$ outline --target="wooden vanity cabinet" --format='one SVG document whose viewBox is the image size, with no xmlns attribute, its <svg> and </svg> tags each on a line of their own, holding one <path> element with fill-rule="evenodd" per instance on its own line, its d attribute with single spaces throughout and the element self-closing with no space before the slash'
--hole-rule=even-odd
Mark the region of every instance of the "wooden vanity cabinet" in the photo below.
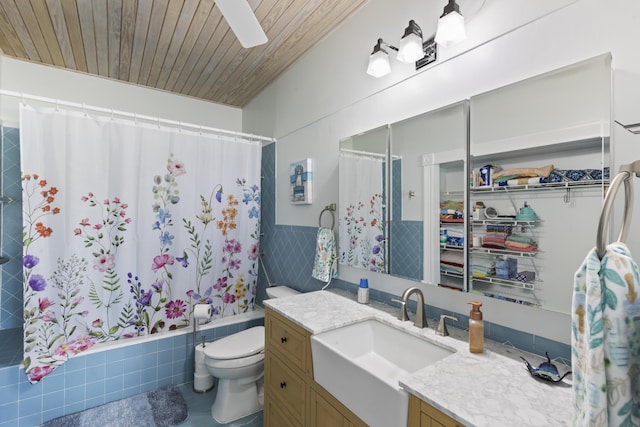
<svg viewBox="0 0 640 427">
<path fill-rule="evenodd" d="M 464 425 L 457 421 L 425 402 L 413 395 L 409 395 L 409 402 L 408 427 L 464 427 Z"/>
<path fill-rule="evenodd" d="M 268 307 L 265 311 L 265 392 L 264 423 L 266 427 L 363 427 L 367 425 L 323 388 L 313 380 L 313 368 L 311 352 L 310 333 Z"/>
</svg>

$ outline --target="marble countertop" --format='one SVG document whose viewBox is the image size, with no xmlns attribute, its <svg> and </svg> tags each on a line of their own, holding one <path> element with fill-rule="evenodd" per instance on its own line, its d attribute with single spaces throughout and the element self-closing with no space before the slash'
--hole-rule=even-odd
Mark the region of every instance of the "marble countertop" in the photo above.
<svg viewBox="0 0 640 427">
<path fill-rule="evenodd" d="M 400 379 L 399 386 L 467 426 L 489 426 L 493 427 L 510 426 L 570 426 L 572 422 L 572 388 L 569 380 L 554 384 L 534 379 L 518 356 L 522 355 L 536 367 L 539 362 L 529 353 L 521 352 L 516 349 L 507 350 L 508 356 L 494 350 L 496 344 L 486 341 L 485 352 L 481 354 L 469 353 L 467 342 L 453 337 L 442 337 L 435 334 L 435 321 L 430 321 L 430 328 L 420 329 L 414 326 L 412 321 L 402 322 L 380 304 L 362 305 L 347 296 L 325 291 L 318 291 L 281 298 L 265 300 L 264 304 L 313 334 L 317 334 L 346 325 L 373 318 L 402 329 L 409 333 L 440 344 L 455 351 L 452 355 Z M 559 367 L 562 374 L 565 367 Z M 450 328 L 453 336 L 455 328 Z M 411 320 L 414 314 L 410 313 Z"/>
</svg>

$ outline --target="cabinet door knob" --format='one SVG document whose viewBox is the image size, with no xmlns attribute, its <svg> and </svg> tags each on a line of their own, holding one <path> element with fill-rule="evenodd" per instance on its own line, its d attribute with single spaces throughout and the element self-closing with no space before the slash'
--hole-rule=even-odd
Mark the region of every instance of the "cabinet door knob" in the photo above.
<svg viewBox="0 0 640 427">
<path fill-rule="evenodd" d="M 281 343 L 285 343 L 287 342 L 287 338 L 285 337 L 281 337 Z"/>
<path fill-rule="evenodd" d="M 285 383 L 284 381 L 280 383 L 280 387 L 283 389 L 286 388 L 286 381 Z"/>
</svg>

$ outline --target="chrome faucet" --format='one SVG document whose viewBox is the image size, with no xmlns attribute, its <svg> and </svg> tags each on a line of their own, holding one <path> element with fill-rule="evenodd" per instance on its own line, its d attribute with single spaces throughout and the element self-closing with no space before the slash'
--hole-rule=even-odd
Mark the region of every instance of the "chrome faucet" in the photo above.
<svg viewBox="0 0 640 427">
<path fill-rule="evenodd" d="M 403 292 L 402 296 L 402 300 L 398 300 L 394 299 L 393 301 L 399 302 L 401 305 L 400 309 L 401 309 L 398 319 L 404 321 L 409 320 L 409 318 L 406 307 L 406 303 L 411 295 L 415 293 L 417 297 L 417 304 L 416 315 L 414 324 L 416 327 L 423 328 L 428 327 L 425 310 L 424 309 L 424 297 L 422 291 L 417 287 L 410 287 Z"/>
<path fill-rule="evenodd" d="M 451 319 L 455 321 L 459 321 L 458 317 L 451 315 L 441 314 L 440 319 L 438 327 L 436 331 L 436 334 L 442 336 L 449 336 L 449 333 L 447 329 L 445 319 L 447 318 Z"/>
</svg>

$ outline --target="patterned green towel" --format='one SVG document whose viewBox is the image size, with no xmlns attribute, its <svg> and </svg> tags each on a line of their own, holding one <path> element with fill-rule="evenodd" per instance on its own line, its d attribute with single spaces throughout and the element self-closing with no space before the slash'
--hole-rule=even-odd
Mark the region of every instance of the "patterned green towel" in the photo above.
<svg viewBox="0 0 640 427">
<path fill-rule="evenodd" d="M 593 248 L 575 275 L 572 309 L 572 365 L 575 413 L 573 426 L 640 426 L 640 396 L 637 388 L 640 383 L 640 299 L 638 293 L 640 282 L 638 267 L 625 244 L 617 242 L 608 245 L 601 261 Z"/>
</svg>

